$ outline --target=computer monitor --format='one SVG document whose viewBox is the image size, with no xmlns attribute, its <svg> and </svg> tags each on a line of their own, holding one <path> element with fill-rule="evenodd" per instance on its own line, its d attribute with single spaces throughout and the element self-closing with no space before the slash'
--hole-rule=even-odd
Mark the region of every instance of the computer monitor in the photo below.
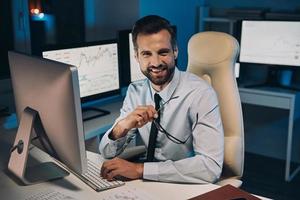
<svg viewBox="0 0 300 200">
<path fill-rule="evenodd" d="M 235 64 L 235 72 L 234 70 L 235 74 L 235 77 L 238 79 L 240 75 L 240 64 L 241 63 L 237 62 Z"/>
<path fill-rule="evenodd" d="M 93 42 L 81 44 L 70 45 L 62 47 L 55 46 L 51 46 L 47 48 L 42 52 L 42 56 L 45 58 L 69 64 L 77 67 L 79 76 L 80 93 L 81 101 L 84 102 L 95 100 L 101 98 L 110 96 L 116 94 L 120 93 L 119 65 L 118 46 L 116 40 L 106 40 L 108 41 Z M 109 112 L 107 111 L 96 109 L 102 113 L 101 115 L 109 114 Z"/>
<path fill-rule="evenodd" d="M 300 21 L 246 21 L 246 20 L 242 22 L 241 39 L 240 62 L 267 64 L 274 65 L 300 66 Z"/>
<path fill-rule="evenodd" d="M 16 111 L 19 122 L 19 129 L 16 137 L 16 141 L 14 145 L 18 147 L 18 153 L 14 150 L 11 155 L 10 165 L 12 168 L 17 167 L 15 175 L 18 175 L 18 170 L 23 167 L 20 165 L 21 157 L 26 160 L 27 158 L 26 152 L 19 154 L 19 148 L 26 148 L 26 141 L 30 143 L 31 138 L 30 135 L 32 126 L 47 152 L 63 163 L 70 169 L 77 173 L 81 174 L 86 171 L 86 157 L 83 128 L 79 89 L 78 72 L 77 68 L 71 65 L 41 58 L 13 52 L 8 52 L 11 77 L 15 101 Z M 38 120 L 34 120 L 32 113 L 36 113 Z"/>
<path fill-rule="evenodd" d="M 243 20 L 241 26 L 240 56 L 239 59 L 240 62 L 245 63 L 264 64 L 270 66 L 279 66 L 281 70 L 289 69 L 290 70 L 296 67 L 300 67 L 300 21 L 265 21 Z"/>
<path fill-rule="evenodd" d="M 122 30 L 118 32 L 118 40 L 120 51 L 120 63 L 122 66 L 122 81 L 123 85 L 127 86 L 128 85 L 132 82 L 144 79 L 146 78 L 140 69 L 139 64 L 135 58 L 134 48 L 133 46 L 131 30 L 127 29 L 129 30 Z"/>
</svg>

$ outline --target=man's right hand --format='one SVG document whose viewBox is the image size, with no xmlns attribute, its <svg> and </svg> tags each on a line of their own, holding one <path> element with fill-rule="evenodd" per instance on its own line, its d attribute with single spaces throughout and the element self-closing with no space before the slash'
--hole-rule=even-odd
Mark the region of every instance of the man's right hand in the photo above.
<svg viewBox="0 0 300 200">
<path fill-rule="evenodd" d="M 134 128 L 138 128 L 142 127 L 149 122 L 158 117 L 158 113 L 152 105 L 148 105 L 150 106 L 139 106 L 125 118 L 119 121 L 113 129 L 109 136 L 111 139 L 115 140 L 119 138 L 123 137 L 127 134 L 130 129 Z"/>
</svg>

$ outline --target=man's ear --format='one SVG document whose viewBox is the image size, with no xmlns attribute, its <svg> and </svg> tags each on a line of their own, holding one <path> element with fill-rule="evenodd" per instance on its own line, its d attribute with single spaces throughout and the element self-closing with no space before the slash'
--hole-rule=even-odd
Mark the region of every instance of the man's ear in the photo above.
<svg viewBox="0 0 300 200">
<path fill-rule="evenodd" d="M 178 55 L 178 50 L 177 45 L 174 49 L 174 55 L 175 61 L 177 59 Z"/>
<path fill-rule="evenodd" d="M 134 57 L 136 60 L 137 62 L 138 60 L 138 52 L 136 51 L 134 51 Z"/>
</svg>

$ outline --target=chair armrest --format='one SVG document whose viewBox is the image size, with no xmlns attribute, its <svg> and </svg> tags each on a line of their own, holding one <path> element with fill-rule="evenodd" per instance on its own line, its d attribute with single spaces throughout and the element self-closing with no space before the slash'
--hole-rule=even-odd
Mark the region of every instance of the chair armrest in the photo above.
<svg viewBox="0 0 300 200">
<path fill-rule="evenodd" d="M 241 187 L 241 186 L 243 182 L 241 180 L 234 178 L 226 178 L 228 179 L 224 179 L 217 182 L 215 184 L 222 186 L 224 186 L 228 184 L 232 185 L 233 186 L 238 188 Z"/>
</svg>

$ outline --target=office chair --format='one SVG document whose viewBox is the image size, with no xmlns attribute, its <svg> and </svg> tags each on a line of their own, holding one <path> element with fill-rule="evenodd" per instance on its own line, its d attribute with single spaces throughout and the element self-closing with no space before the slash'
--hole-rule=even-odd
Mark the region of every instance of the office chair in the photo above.
<svg viewBox="0 0 300 200">
<path fill-rule="evenodd" d="M 225 33 L 209 31 L 210 32 L 203 32 L 193 35 L 188 42 L 188 62 L 187 71 L 191 72 L 201 77 L 209 83 L 210 83 L 217 93 L 224 131 L 224 160 L 221 178 L 217 184 L 222 185 L 230 184 L 236 187 L 240 187 L 242 184 L 241 178 L 243 173 L 244 157 L 244 133 L 242 112 L 240 99 L 234 71 L 235 62 L 239 51 L 239 45 L 236 39 L 230 35 Z"/>
</svg>

